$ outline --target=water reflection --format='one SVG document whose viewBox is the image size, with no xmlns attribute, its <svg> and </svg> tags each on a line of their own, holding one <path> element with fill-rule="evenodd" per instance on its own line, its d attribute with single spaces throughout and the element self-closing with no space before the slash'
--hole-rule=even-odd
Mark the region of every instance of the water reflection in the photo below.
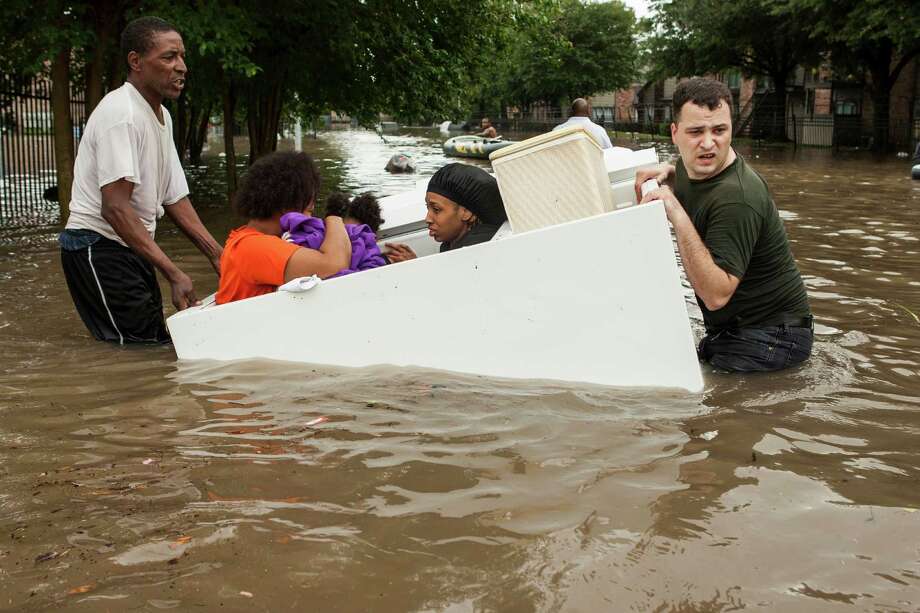
<svg viewBox="0 0 920 613">
<path fill-rule="evenodd" d="M 374 577 L 376 569 L 398 563 L 404 573 L 426 575 L 428 594 L 442 594 L 446 600 L 413 602 L 408 608 L 437 606 L 468 596 L 471 584 L 501 609 L 517 594 L 541 595 L 541 579 L 519 569 L 543 560 L 546 535 L 577 534 L 592 549 L 596 538 L 626 546 L 649 527 L 651 503 L 664 492 L 681 486 L 673 482 L 686 436 L 678 426 L 680 419 L 706 411 L 693 396 L 493 380 L 442 373 L 387 368 L 333 371 L 253 361 L 233 364 L 181 364 L 174 378 L 188 387 L 206 414 L 200 425 L 181 434 L 199 440 L 178 449 L 184 457 L 209 458 L 207 487 L 201 501 L 189 505 L 197 514 L 245 518 L 247 527 L 286 547 L 276 556 L 322 558 L 325 571 L 344 576 Z M 238 478 L 241 462 L 261 477 L 242 483 Z M 355 596 L 347 609 L 359 610 L 374 603 Z M 324 594 L 324 585 L 311 585 L 311 590 Z M 309 427 L 321 415 L 329 420 Z M 494 593 L 500 584 L 508 595 Z"/>
</svg>

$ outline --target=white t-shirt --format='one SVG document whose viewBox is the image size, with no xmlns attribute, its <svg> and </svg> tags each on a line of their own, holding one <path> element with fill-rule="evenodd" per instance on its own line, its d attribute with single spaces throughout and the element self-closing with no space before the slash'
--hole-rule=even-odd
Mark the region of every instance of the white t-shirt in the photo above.
<svg viewBox="0 0 920 613">
<path fill-rule="evenodd" d="M 167 110 L 161 106 L 164 121 L 161 125 L 152 108 L 134 86 L 126 82 L 123 86 L 107 94 L 92 113 L 87 123 L 76 157 L 69 218 L 66 225 L 66 229 L 86 229 L 95 231 L 108 238 L 125 244 L 101 215 L 102 187 L 122 178 L 134 183 L 130 205 L 152 238 L 155 233 L 157 219 L 164 214 L 163 206 L 176 203 L 190 192 L 173 140 L 171 118 Z"/>
<path fill-rule="evenodd" d="M 572 116 L 565 122 L 553 128 L 554 131 L 565 128 L 576 126 L 582 127 L 590 133 L 598 142 L 602 148 L 611 148 L 612 144 L 605 129 L 591 121 L 590 118 L 578 116 Z"/>
</svg>

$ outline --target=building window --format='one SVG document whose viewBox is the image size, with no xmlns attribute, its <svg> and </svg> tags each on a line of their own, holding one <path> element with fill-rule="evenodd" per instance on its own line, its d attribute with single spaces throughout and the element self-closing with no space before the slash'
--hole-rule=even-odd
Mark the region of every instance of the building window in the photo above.
<svg viewBox="0 0 920 613">
<path fill-rule="evenodd" d="M 741 76 L 740 71 L 734 70 L 725 73 L 725 84 L 731 89 L 739 89 L 741 85 Z"/>
<path fill-rule="evenodd" d="M 847 100 L 841 100 L 836 102 L 835 113 L 836 115 L 845 116 L 855 116 L 859 115 L 859 110 L 856 102 Z"/>
<path fill-rule="evenodd" d="M 614 111 L 613 107 L 593 107 L 592 110 L 593 120 L 597 123 L 602 123 L 607 122 L 612 123 L 614 120 Z"/>
</svg>

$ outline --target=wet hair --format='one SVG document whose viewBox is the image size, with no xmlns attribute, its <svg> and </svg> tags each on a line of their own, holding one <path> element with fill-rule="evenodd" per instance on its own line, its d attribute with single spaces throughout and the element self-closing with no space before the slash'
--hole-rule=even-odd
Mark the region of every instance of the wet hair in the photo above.
<svg viewBox="0 0 920 613">
<path fill-rule="evenodd" d="M 240 215 L 247 219 L 268 219 L 277 213 L 282 213 L 294 211 L 299 212 L 315 200 L 320 184 L 320 177 L 312 157 L 302 152 L 274 152 L 259 159 L 251 166 L 242 179 L 240 187 L 235 199 L 235 208 Z"/>
<path fill-rule="evenodd" d="M 705 106 L 710 110 L 715 110 L 723 100 L 731 111 L 733 101 L 731 91 L 724 83 L 708 78 L 697 77 L 678 84 L 673 94 L 672 100 L 673 122 L 679 122 L 681 109 L 688 101 L 698 106 Z"/>
<path fill-rule="evenodd" d="M 346 218 L 351 218 L 362 224 L 367 224 L 375 234 L 385 220 L 381 217 L 381 209 L 377 198 L 370 192 L 366 192 L 350 200 L 347 194 L 340 192 L 333 192 L 327 198 L 325 204 L 325 215 L 336 215 Z"/>
<path fill-rule="evenodd" d="M 385 220 L 381 217 L 381 207 L 376 197 L 371 192 L 365 192 L 352 200 L 347 210 L 347 216 L 351 217 L 368 226 L 376 234 Z"/>
<path fill-rule="evenodd" d="M 324 214 L 345 217 L 347 213 L 350 201 L 349 196 L 342 192 L 332 192 L 326 199 L 324 207 Z"/>
<path fill-rule="evenodd" d="M 151 16 L 138 18 L 128 23 L 121 35 L 121 53 L 126 63 L 128 54 L 132 51 L 142 55 L 149 51 L 153 46 L 155 36 L 160 33 L 169 32 L 178 32 L 174 26 L 159 17 Z"/>
</svg>

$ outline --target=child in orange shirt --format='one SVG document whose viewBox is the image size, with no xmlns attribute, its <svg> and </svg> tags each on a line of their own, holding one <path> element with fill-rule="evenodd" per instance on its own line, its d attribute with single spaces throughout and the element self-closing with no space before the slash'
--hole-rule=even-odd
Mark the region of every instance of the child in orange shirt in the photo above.
<svg viewBox="0 0 920 613">
<path fill-rule="evenodd" d="M 319 175 L 311 156 L 301 152 L 275 152 L 256 161 L 243 178 L 234 203 L 237 210 L 249 222 L 230 232 L 221 257 L 221 276 L 216 301 L 221 304 L 274 292 L 279 285 L 296 278 L 315 274 L 323 278 L 332 276 L 349 265 L 351 257 L 351 244 L 341 216 L 331 215 L 325 218 L 326 235 L 318 250 L 301 247 L 282 239 L 281 216 L 288 212 L 310 213 L 314 208 L 319 185 Z"/>
</svg>

